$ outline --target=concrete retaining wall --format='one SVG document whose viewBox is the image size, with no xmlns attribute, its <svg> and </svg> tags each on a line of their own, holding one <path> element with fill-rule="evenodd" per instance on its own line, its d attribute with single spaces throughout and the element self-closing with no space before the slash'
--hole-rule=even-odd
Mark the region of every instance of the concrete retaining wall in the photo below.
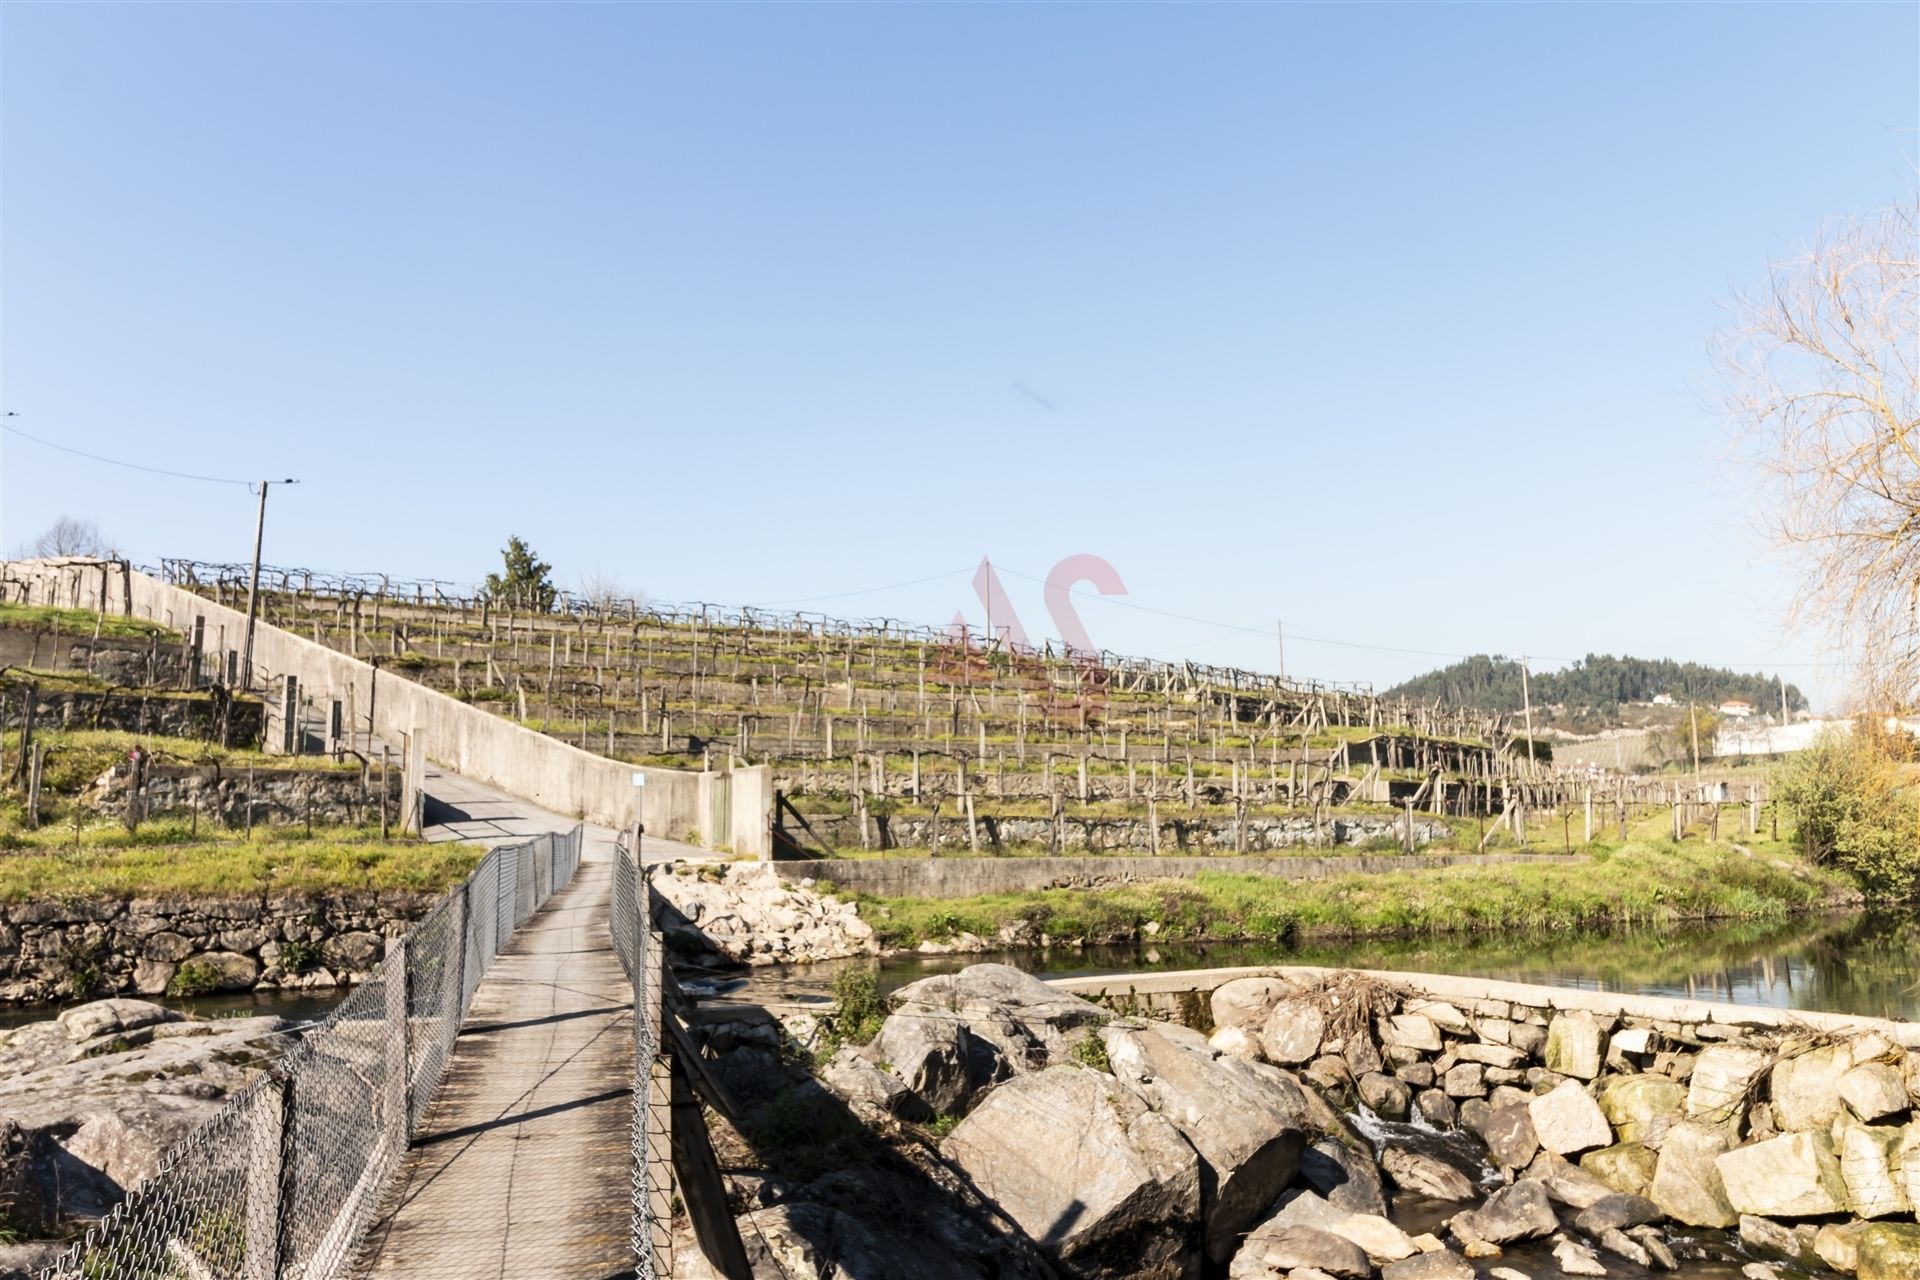
<svg viewBox="0 0 1920 1280">
<path fill-rule="evenodd" d="M 780 861 L 773 865 L 780 876 L 792 882 L 804 878 L 830 881 L 839 888 L 885 897 L 959 898 L 984 894 L 1062 888 L 1090 888 L 1169 878 L 1191 878 L 1204 871 L 1270 876 L 1283 879 L 1314 880 L 1349 874 L 1371 874 L 1461 866 L 1481 866 L 1514 863 L 1552 864 L 1579 861 L 1579 855 L 1464 854 L 1395 856 L 1186 857 L 890 858 Z"/>
<path fill-rule="evenodd" d="M 373 733 L 391 743 L 424 742 L 426 756 L 446 768 L 567 815 L 618 829 L 640 820 L 653 833 L 674 839 L 698 831 L 707 844 L 726 843 L 737 853 L 766 858 L 771 852 L 771 787 L 765 765 L 733 770 L 730 832 L 713 832 L 708 817 L 714 780 L 720 775 L 630 765 L 600 757 L 356 659 L 262 622 L 256 623 L 253 657 L 256 686 L 292 674 L 311 696 L 342 699 L 360 725 L 371 715 Z M 143 574 L 103 573 L 99 562 L 27 560 L 0 565 L 9 593 L 25 602 L 117 611 L 189 632 L 196 617 L 205 618 L 209 634 L 222 627 L 229 640 L 244 635 L 245 614 Z M 644 775 L 645 786 L 634 786 L 635 775 Z"/>
</svg>

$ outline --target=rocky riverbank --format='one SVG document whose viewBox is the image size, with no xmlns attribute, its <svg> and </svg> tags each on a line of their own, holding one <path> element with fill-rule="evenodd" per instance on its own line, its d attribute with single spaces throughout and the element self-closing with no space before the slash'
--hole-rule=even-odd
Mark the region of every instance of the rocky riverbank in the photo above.
<svg viewBox="0 0 1920 1280">
<path fill-rule="evenodd" d="M 704 1029 L 733 1112 L 719 1143 L 744 1195 L 738 1222 L 759 1274 L 815 1278 L 845 1275 L 1269 1280 L 1461 1280 L 1647 1273 L 1702 1265 L 1757 1278 L 1836 1271 L 1874 1280 L 1920 1276 L 1920 1052 L 1872 1029 L 1849 1035 L 1611 1018 L 1492 999 L 1451 1004 L 1357 975 L 1230 981 L 1165 1022 L 1066 994 L 1004 965 L 981 965 L 903 987 L 866 1045 L 834 1042 L 851 1028 L 800 1014 L 779 1027 L 725 1022 Z M 1441 1155 L 1395 1138 L 1413 1132 L 1454 1135 Z"/>
<path fill-rule="evenodd" d="M 57 1017 L 0 1033 L 0 1205 L 11 1240 L 0 1248 L 0 1280 L 29 1280 L 90 1222 L 108 1211 L 138 1182 L 155 1171 L 164 1153 L 212 1115 L 230 1094 L 242 1088 L 290 1045 L 289 1024 L 273 1016 L 202 1021 L 145 1001 L 108 998 L 68 1009 Z"/>
</svg>

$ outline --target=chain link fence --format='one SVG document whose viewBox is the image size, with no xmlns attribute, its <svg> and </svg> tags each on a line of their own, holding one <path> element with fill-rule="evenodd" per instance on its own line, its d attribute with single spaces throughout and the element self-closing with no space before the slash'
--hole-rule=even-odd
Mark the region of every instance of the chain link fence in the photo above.
<svg viewBox="0 0 1920 1280">
<path fill-rule="evenodd" d="M 613 947 L 633 989 L 634 1066 L 632 1079 L 634 1112 L 631 1129 L 631 1203 L 630 1234 L 638 1280 L 656 1280 L 661 1274 L 654 1246 L 650 1136 L 663 1127 L 666 1118 L 653 1116 L 653 1070 L 659 1047 L 660 994 L 655 973 L 659 960 L 652 954 L 650 892 L 637 850 L 625 833 L 617 840 L 609 927 Z"/>
<path fill-rule="evenodd" d="M 476 870 L 390 947 L 382 963 L 322 1022 L 303 1033 L 298 1045 L 163 1158 L 160 1167 L 42 1275 L 40 1280 L 324 1280 L 346 1272 L 441 1078 L 474 989 L 513 931 L 575 873 L 581 853 L 582 831 L 492 850 Z"/>
</svg>

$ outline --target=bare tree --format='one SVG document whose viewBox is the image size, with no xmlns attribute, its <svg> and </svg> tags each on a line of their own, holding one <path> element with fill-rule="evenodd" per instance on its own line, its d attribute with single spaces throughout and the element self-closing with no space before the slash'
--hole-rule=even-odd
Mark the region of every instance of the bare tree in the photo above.
<svg viewBox="0 0 1920 1280">
<path fill-rule="evenodd" d="M 1765 475 L 1770 499 L 1763 515 L 1770 533 L 1802 570 L 1792 621 L 1824 629 L 1854 661 L 1860 696 L 1887 710 L 1907 710 L 1920 701 L 1920 243 L 1920 201 L 1910 198 L 1901 205 L 1827 226 L 1804 253 L 1771 266 L 1767 288 L 1736 298 L 1734 325 L 1724 334 L 1718 352 L 1728 379 L 1728 402 L 1744 453 Z"/>
<path fill-rule="evenodd" d="M 106 557 L 113 554 L 112 548 L 93 522 L 77 520 L 63 515 L 28 545 L 24 554 L 34 557 L 58 557 L 67 556 Z"/>
<path fill-rule="evenodd" d="M 578 583 L 577 595 L 586 600 L 596 608 L 605 609 L 617 604 L 645 602 L 645 594 L 630 589 L 609 575 L 595 571 L 582 576 Z"/>
</svg>

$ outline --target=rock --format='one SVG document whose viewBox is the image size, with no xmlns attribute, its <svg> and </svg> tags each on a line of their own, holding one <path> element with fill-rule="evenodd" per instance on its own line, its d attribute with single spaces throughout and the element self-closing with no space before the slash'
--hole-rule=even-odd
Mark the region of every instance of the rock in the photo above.
<svg viewBox="0 0 1920 1280">
<path fill-rule="evenodd" d="M 1696 1060 L 1690 1079 L 1684 1114 L 1687 1119 L 1714 1124 L 1732 1125 L 1738 1122 L 1753 1082 L 1767 1068 L 1768 1056 L 1760 1050 L 1726 1045 L 1714 1045 L 1702 1051 Z"/>
<path fill-rule="evenodd" d="M 1777 1267 L 1766 1263 L 1749 1263 L 1741 1267 L 1741 1274 L 1744 1280 L 1783 1280 L 1781 1273 Z"/>
<path fill-rule="evenodd" d="M 1357 1079 L 1356 1086 L 1362 1103 L 1378 1116 L 1391 1120 L 1405 1120 L 1411 1113 L 1412 1096 L 1410 1087 L 1404 1082 L 1378 1073 L 1369 1073 Z"/>
<path fill-rule="evenodd" d="M 1873 1223 L 1861 1233 L 1858 1245 L 1856 1274 L 1859 1280 L 1909 1280 L 1920 1275 L 1920 1224 Z"/>
<path fill-rule="evenodd" d="M 1439 1053 L 1443 1047 L 1440 1031 L 1433 1021 L 1423 1014 L 1402 1013 L 1383 1020 L 1381 1028 L 1381 1039 L 1384 1044 L 1400 1045 L 1426 1052 Z"/>
<path fill-rule="evenodd" d="M 1253 1031 L 1261 1027 L 1275 1004 L 1295 993 L 1295 985 L 1283 977 L 1258 976 L 1234 979 L 1215 989 L 1210 996 L 1210 1012 L 1215 1028 L 1239 1028 Z"/>
<path fill-rule="evenodd" d="M 1508 1070 L 1517 1068 L 1526 1061 L 1526 1055 L 1508 1046 L 1475 1042 L 1458 1044 L 1453 1050 L 1460 1061 L 1479 1063 L 1490 1068 Z"/>
<path fill-rule="evenodd" d="M 867 1108 L 913 1120 L 928 1120 L 933 1114 L 931 1108 L 896 1076 L 865 1058 L 858 1048 L 843 1045 L 820 1071 L 821 1080 L 836 1094 L 858 1109 Z"/>
<path fill-rule="evenodd" d="M 182 1020 L 184 1015 L 151 1002 L 122 998 L 110 998 L 90 1002 L 64 1010 L 53 1019 L 71 1042 L 87 1041 L 112 1033 L 131 1031 L 164 1022 Z"/>
<path fill-rule="evenodd" d="M 1295 1065 L 1312 1061 L 1321 1049 L 1325 1030 L 1325 1016 L 1317 1006 L 1305 1000 L 1289 999 L 1276 1004 L 1260 1026 L 1259 1042 L 1268 1061 L 1281 1065 Z"/>
<path fill-rule="evenodd" d="M 1010 1073 L 993 1045 L 974 1036 L 967 1025 L 950 1018 L 936 1018 L 904 1010 L 888 1017 L 864 1054 L 870 1062 L 885 1063 L 930 1113 L 959 1116 L 969 1109 L 977 1092 Z"/>
<path fill-rule="evenodd" d="M 1519 1181 L 1492 1194 L 1480 1208 L 1456 1215 L 1450 1226 L 1464 1240 L 1478 1240 L 1501 1245 L 1521 1240 L 1545 1237 L 1559 1229 L 1559 1221 L 1543 1185 L 1534 1181 Z"/>
<path fill-rule="evenodd" d="M 1617 1140 L 1623 1142 L 1642 1142 L 1658 1138 L 1665 1130 L 1684 1116 L 1688 1090 L 1667 1076 L 1654 1074 L 1640 1074 L 1609 1078 L 1601 1087 L 1597 1101 L 1601 1112 L 1617 1132 Z"/>
<path fill-rule="evenodd" d="M 1300 1179 L 1336 1208 L 1351 1213 L 1384 1216 L 1388 1211 L 1379 1168 L 1370 1152 L 1357 1151 L 1335 1138 L 1320 1138 L 1303 1152 L 1300 1163 Z"/>
<path fill-rule="evenodd" d="M 1805 1217 L 1844 1212 L 1847 1206 L 1847 1190 L 1831 1145 L 1824 1135 L 1796 1132 L 1723 1153 L 1715 1158 L 1729 1204 L 1738 1213 L 1777 1217 Z"/>
<path fill-rule="evenodd" d="M 1839 1081 L 1853 1066 L 1850 1046 L 1838 1043 L 1811 1049 L 1780 1061 L 1773 1067 L 1769 1081 L 1774 1124 L 1784 1133 L 1828 1128 L 1840 1117 L 1845 1105 L 1839 1092 Z"/>
<path fill-rule="evenodd" d="M 1669 1130 L 1663 1140 L 1648 1195 L 1669 1217 L 1688 1225 L 1700 1227 L 1733 1227 L 1738 1218 L 1729 1201 L 1716 1158 L 1727 1151 L 1728 1139 L 1724 1125 L 1687 1120 Z"/>
<path fill-rule="evenodd" d="M 1404 1007 L 1405 1013 L 1424 1017 L 1446 1034 L 1458 1037 L 1465 1037 L 1474 1034 L 1474 1028 L 1467 1016 L 1454 1004 L 1417 997 L 1409 997 Z"/>
<path fill-rule="evenodd" d="M 1352 1213 L 1336 1228 L 1330 1228 L 1336 1234 L 1358 1245 L 1373 1263 L 1382 1264 L 1406 1258 L 1420 1251 L 1413 1239 L 1384 1216 L 1365 1213 Z"/>
<path fill-rule="evenodd" d="M 1586 1153 L 1578 1162 L 1582 1169 L 1592 1174 L 1620 1193 L 1636 1196 L 1646 1196 L 1650 1190 L 1658 1159 L 1656 1152 L 1640 1143 L 1622 1143 Z"/>
<path fill-rule="evenodd" d="M 1394 1072 L 1395 1077 L 1418 1089 L 1429 1089 L 1433 1087 L 1437 1077 L 1431 1065 L 1423 1061 L 1416 1061 L 1396 1068 Z"/>
<path fill-rule="evenodd" d="M 1905 1135 L 1903 1129 L 1895 1126 L 1856 1125 L 1846 1125 L 1840 1136 L 1838 1160 L 1852 1213 L 1859 1218 L 1872 1219 L 1907 1213 L 1912 1207 L 1906 1178 L 1902 1176 L 1894 1157 Z"/>
<path fill-rule="evenodd" d="M 1372 1274 L 1372 1265 L 1363 1249 L 1346 1239 L 1312 1227 L 1279 1225 L 1269 1221 L 1248 1235 L 1233 1255 L 1228 1274 L 1231 1280 L 1260 1280 L 1299 1268 L 1314 1268 L 1330 1275 L 1364 1280 Z"/>
<path fill-rule="evenodd" d="M 1416 1096 L 1414 1106 L 1419 1115 L 1435 1128 L 1444 1130 L 1456 1128 L 1459 1123 L 1460 1107 L 1439 1089 L 1425 1089 Z"/>
<path fill-rule="evenodd" d="M 1556 1015 L 1549 1024 L 1543 1060 L 1548 1071 L 1583 1080 L 1592 1080 L 1600 1074 L 1604 1058 L 1604 1035 L 1593 1016 L 1585 1011 L 1575 1011 Z"/>
<path fill-rule="evenodd" d="M 1679 1271 L 1679 1261 L 1660 1233 L 1658 1227 L 1644 1226 L 1630 1229 L 1625 1233 L 1644 1247 L 1651 1257 L 1653 1266 L 1662 1270 Z"/>
<path fill-rule="evenodd" d="M 1615 1192 L 1610 1186 L 1579 1167 L 1552 1153 L 1543 1151 L 1520 1176 L 1526 1179 L 1540 1182 L 1552 1198 L 1577 1210 L 1585 1210 Z"/>
<path fill-rule="evenodd" d="M 1297 1174 L 1306 1140 L 1307 1101 L 1300 1086 L 1275 1068 L 1231 1058 L 1219 1058 L 1175 1044 L 1166 1028 L 1138 1029 L 1115 1024 L 1101 1032 L 1114 1077 L 1178 1130 L 1200 1156 L 1205 1253 L 1217 1263 L 1230 1259 L 1241 1236 L 1258 1221 Z"/>
<path fill-rule="evenodd" d="M 1651 1028 L 1641 1027 L 1623 1029 L 1616 1032 L 1611 1037 L 1610 1050 L 1639 1057 L 1649 1054 L 1654 1051 L 1657 1035 Z"/>
<path fill-rule="evenodd" d="M 1388 1264 L 1381 1269 L 1381 1280 L 1476 1280 L 1474 1269 L 1465 1259 L 1449 1250 L 1442 1249 L 1422 1253 Z"/>
<path fill-rule="evenodd" d="M 1461 1063 L 1446 1070 L 1441 1087 L 1447 1096 L 1458 1099 L 1483 1097 L 1487 1092 L 1484 1066 L 1477 1063 Z"/>
<path fill-rule="evenodd" d="M 1836 1087 L 1842 1100 L 1857 1119 L 1868 1123 L 1907 1110 L 1909 1105 L 1906 1085 L 1901 1071 L 1887 1063 L 1875 1061 L 1855 1066 L 1840 1077 Z"/>
<path fill-rule="evenodd" d="M 1849 1274 L 1858 1270 L 1859 1242 L 1869 1224 L 1858 1220 L 1842 1224 L 1825 1224 L 1818 1229 L 1814 1241 L 1814 1250 L 1821 1261 L 1834 1270 Z"/>
<path fill-rule="evenodd" d="M 1738 1233 L 1742 1246 L 1761 1257 L 1783 1260 L 1804 1268 L 1818 1270 L 1822 1264 L 1815 1247 L 1817 1229 L 1812 1225 L 1788 1226 L 1760 1216 L 1744 1214 L 1739 1218 Z"/>
<path fill-rule="evenodd" d="M 1597 1236 L 1608 1229 L 1624 1229 L 1656 1222 L 1664 1216 L 1657 1205 L 1645 1198 L 1637 1195 L 1617 1194 L 1604 1198 L 1579 1214 L 1574 1225 L 1585 1233 Z"/>
<path fill-rule="evenodd" d="M 1111 1077 L 1075 1067 L 1059 1066 L 1015 1078 L 992 1090 L 941 1146 L 946 1157 L 1069 1274 L 1082 1277 L 1137 1276 L 1168 1280 L 1190 1276 L 1199 1265 L 1193 1251 L 1201 1200 L 1199 1159 L 1176 1127 Z M 1119 1271 L 1100 1259 L 1124 1260 Z"/>
<path fill-rule="evenodd" d="M 998 1049 L 1008 1068 L 1015 1073 L 1042 1068 L 1066 1060 L 1072 1044 L 1086 1028 L 1104 1025 L 1113 1015 L 1090 1002 L 1058 991 L 1031 975 L 1004 964 L 976 964 L 955 973 L 931 976 L 903 987 L 893 994 L 897 1013 L 963 1023 L 974 1037 L 988 1042 Z"/>
<path fill-rule="evenodd" d="M 1530 1276 L 1525 1273 L 1509 1267 L 1493 1267 L 1487 1273 L 1491 1280 L 1533 1280 Z"/>
<path fill-rule="evenodd" d="M 1592 1250 L 1569 1239 L 1555 1244 L 1553 1255 L 1563 1274 L 1571 1276 L 1604 1276 L 1609 1274 Z"/>
<path fill-rule="evenodd" d="M 1536 1097 L 1529 1106 L 1532 1125 L 1541 1147 L 1555 1154 L 1565 1156 L 1612 1144 L 1614 1136 L 1601 1109 L 1580 1085 L 1569 1079 L 1546 1094 Z"/>
<path fill-rule="evenodd" d="M 1439 1159 L 1389 1146 L 1381 1158 L 1381 1167 L 1389 1178 L 1398 1186 L 1406 1190 L 1444 1200 L 1465 1201 L 1473 1198 L 1476 1193 L 1475 1185 L 1465 1174 Z"/>
<path fill-rule="evenodd" d="M 1644 1268 L 1651 1268 L 1655 1264 L 1651 1252 L 1641 1243 L 1617 1228 L 1610 1228 L 1596 1234 L 1602 1248 L 1632 1261 Z"/>
<path fill-rule="evenodd" d="M 1541 1148 L 1532 1123 L 1530 1108 L 1521 1104 L 1498 1108 L 1487 1119 L 1480 1132 L 1496 1162 L 1506 1168 L 1517 1169 L 1525 1168 Z"/>
<path fill-rule="evenodd" d="M 1256 1037 L 1242 1027 L 1229 1026 L 1216 1029 L 1207 1041 L 1214 1051 L 1223 1055 L 1254 1061 L 1264 1060 L 1264 1053 Z"/>
</svg>

